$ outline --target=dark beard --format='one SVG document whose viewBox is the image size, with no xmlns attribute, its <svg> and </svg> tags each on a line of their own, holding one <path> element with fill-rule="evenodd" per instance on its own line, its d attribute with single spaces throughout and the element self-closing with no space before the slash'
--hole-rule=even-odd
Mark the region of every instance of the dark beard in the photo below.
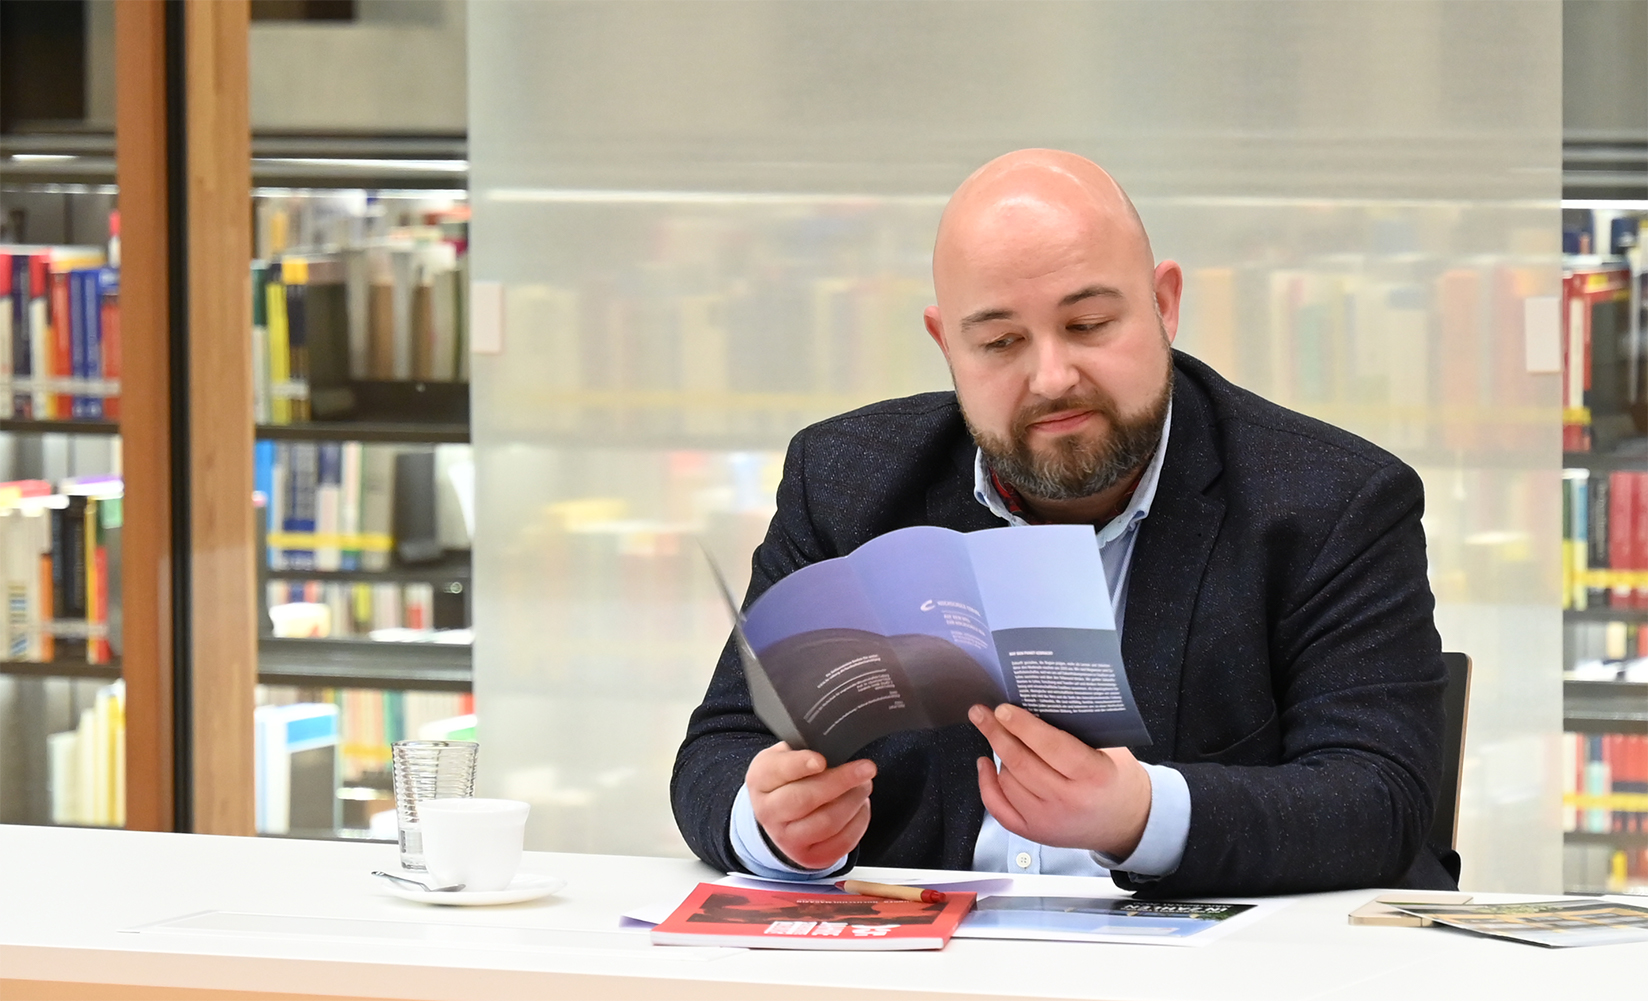
<svg viewBox="0 0 1648 1001">
<path fill-rule="evenodd" d="M 980 431 L 967 419 L 967 426 L 990 468 L 1004 480 L 1026 495 L 1053 501 L 1070 501 L 1092 496 L 1118 484 L 1152 458 L 1159 445 L 1172 390 L 1171 366 L 1159 397 L 1142 413 L 1132 418 L 1122 419 L 1112 398 L 1097 389 L 1026 408 L 1014 417 L 1010 441 Z M 1028 444 L 1029 425 L 1057 411 L 1092 410 L 1106 419 L 1110 429 L 1096 439 L 1072 434 L 1054 439 L 1047 453 L 1037 455 Z"/>
</svg>

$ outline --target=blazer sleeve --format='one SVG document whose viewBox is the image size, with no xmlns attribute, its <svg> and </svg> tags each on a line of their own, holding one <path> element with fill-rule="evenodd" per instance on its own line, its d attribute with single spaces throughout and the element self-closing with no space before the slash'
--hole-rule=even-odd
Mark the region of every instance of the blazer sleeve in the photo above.
<svg viewBox="0 0 1648 1001">
<path fill-rule="evenodd" d="M 1116 872 L 1119 885 L 1158 896 L 1275 894 L 1399 884 L 1425 848 L 1442 769 L 1444 670 L 1426 570 L 1422 486 L 1413 469 L 1394 461 L 1375 470 L 1339 516 L 1304 571 L 1269 631 L 1276 712 L 1259 730 L 1208 760 L 1165 763 L 1183 773 L 1190 791 L 1191 821 L 1182 862 L 1173 874 L 1147 882 Z"/>
<path fill-rule="evenodd" d="M 692 851 L 702 860 L 724 871 L 748 871 L 733 850 L 729 828 L 731 812 L 751 758 L 777 740 L 754 714 L 736 645 L 728 637 L 703 700 L 691 716 L 685 738 L 677 753 L 671 780 L 671 802 L 677 825 Z M 777 509 L 766 536 L 753 555 L 751 579 L 742 607 L 747 608 L 778 580 L 808 564 L 828 558 L 808 516 L 804 467 L 805 431 L 790 442 L 777 495 Z"/>
</svg>

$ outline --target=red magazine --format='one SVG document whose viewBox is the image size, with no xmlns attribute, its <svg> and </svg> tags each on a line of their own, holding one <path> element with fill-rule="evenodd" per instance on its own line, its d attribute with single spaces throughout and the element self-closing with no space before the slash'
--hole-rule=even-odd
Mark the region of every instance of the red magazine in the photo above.
<svg viewBox="0 0 1648 1001">
<path fill-rule="evenodd" d="M 726 946 L 752 948 L 847 950 L 915 950 L 943 948 L 976 901 L 975 892 L 950 892 L 944 902 L 929 903 L 841 893 L 817 887 L 798 888 L 794 891 L 770 891 L 701 882 L 678 908 L 650 932 L 654 945 Z"/>
</svg>

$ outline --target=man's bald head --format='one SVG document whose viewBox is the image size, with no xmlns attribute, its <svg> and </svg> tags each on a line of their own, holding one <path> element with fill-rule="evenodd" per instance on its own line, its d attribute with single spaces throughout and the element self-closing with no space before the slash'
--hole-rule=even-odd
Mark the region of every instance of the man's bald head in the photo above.
<svg viewBox="0 0 1648 1001">
<path fill-rule="evenodd" d="M 933 261 L 937 304 L 926 309 L 924 323 L 949 364 L 963 416 L 990 468 L 1026 496 L 1044 519 L 1089 520 L 1102 516 L 1140 472 L 1158 446 L 1172 390 L 1171 342 L 1177 331 L 1182 272 L 1174 261 L 1157 264 L 1136 210 L 1118 184 L 1096 164 L 1072 153 L 1034 148 L 1007 154 L 981 167 L 958 188 L 942 215 Z"/>
<path fill-rule="evenodd" d="M 1135 207 L 1121 186 L 1097 164 L 1073 153 L 1049 149 L 1025 149 L 1005 154 L 981 166 L 956 189 L 945 209 L 938 228 L 933 259 L 934 279 L 941 305 L 945 298 L 945 287 L 958 277 L 957 269 L 981 266 L 989 268 L 1023 266 L 1026 250 L 1048 251 L 1068 242 L 1099 241 L 1134 254 L 1147 272 L 1155 263 L 1149 240 Z"/>
</svg>

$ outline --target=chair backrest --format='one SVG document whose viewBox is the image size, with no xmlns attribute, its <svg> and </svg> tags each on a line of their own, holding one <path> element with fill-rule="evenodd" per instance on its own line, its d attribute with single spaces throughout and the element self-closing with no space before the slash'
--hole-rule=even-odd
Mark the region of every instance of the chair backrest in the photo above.
<svg viewBox="0 0 1648 1001">
<path fill-rule="evenodd" d="M 1472 662 L 1466 654 L 1446 651 L 1442 655 L 1447 675 L 1447 682 L 1444 697 L 1445 723 L 1443 776 L 1429 840 L 1436 847 L 1450 850 L 1455 848 L 1460 788 Z"/>
</svg>

